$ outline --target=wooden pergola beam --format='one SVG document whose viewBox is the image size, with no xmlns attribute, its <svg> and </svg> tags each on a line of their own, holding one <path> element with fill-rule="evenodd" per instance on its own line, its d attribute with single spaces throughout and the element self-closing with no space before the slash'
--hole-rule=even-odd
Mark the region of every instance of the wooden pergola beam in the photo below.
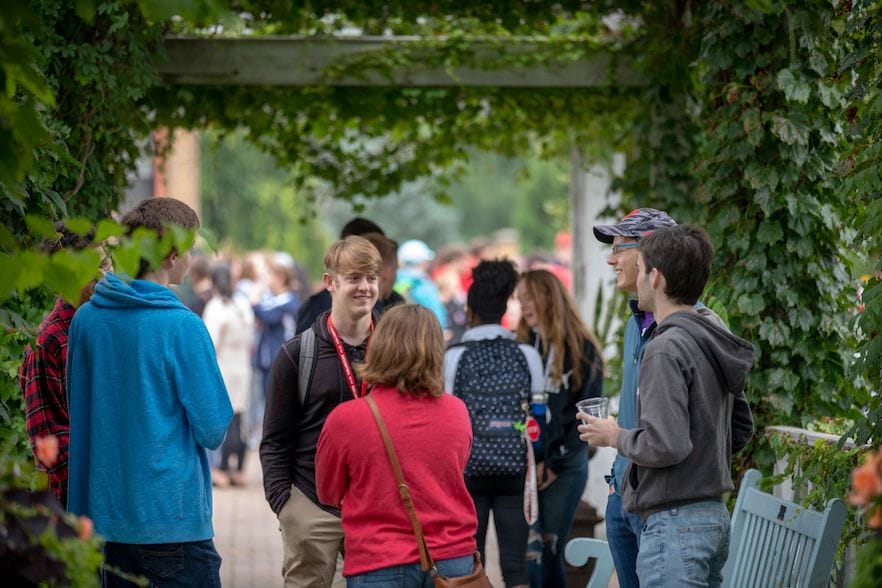
<svg viewBox="0 0 882 588">
<path fill-rule="evenodd" d="M 418 39 L 409 37 L 285 37 L 206 38 L 202 37 L 168 37 L 165 42 L 169 60 L 156 66 L 165 83 L 176 85 L 340 86 L 355 87 L 492 87 L 515 88 L 593 88 L 643 86 L 644 78 L 634 70 L 630 58 L 601 51 L 580 60 L 528 66 L 507 65 L 499 68 L 499 45 L 489 41 L 474 43 L 476 67 L 471 68 L 444 69 L 414 66 L 409 69 L 395 68 L 391 72 L 368 71 L 338 77 L 328 76 L 328 68 L 372 51 L 407 50 L 416 46 Z M 541 41 L 516 41 L 506 41 L 505 52 L 527 55 L 541 47 Z M 419 47 L 416 54 L 426 54 L 432 49 Z"/>
</svg>

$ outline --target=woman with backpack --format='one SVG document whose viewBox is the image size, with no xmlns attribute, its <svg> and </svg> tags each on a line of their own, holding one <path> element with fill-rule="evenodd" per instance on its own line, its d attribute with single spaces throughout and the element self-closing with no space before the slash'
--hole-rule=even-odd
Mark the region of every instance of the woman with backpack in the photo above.
<svg viewBox="0 0 882 588">
<path fill-rule="evenodd" d="M 536 456 L 539 497 L 539 518 L 537 526 L 542 542 L 541 553 L 531 554 L 530 574 L 531 584 L 534 588 L 566 587 L 563 553 L 576 511 L 587 481 L 588 469 L 587 444 L 580 443 L 575 403 L 581 399 L 603 396 L 603 366 L 600 346 L 595 336 L 581 319 L 572 298 L 558 278 L 546 270 L 532 270 L 522 274 L 518 286 L 518 296 L 521 306 L 521 317 L 517 330 L 517 339 L 534 347 L 540 353 L 544 366 L 545 391 L 547 395 L 547 423 L 542 452 Z"/>
<path fill-rule="evenodd" d="M 489 514 L 493 512 L 499 546 L 501 571 L 507 588 L 528 586 L 526 554 L 528 527 L 524 506 L 524 494 L 528 468 L 527 447 L 523 431 L 531 396 L 544 390 L 541 359 L 530 345 L 516 343 L 513 333 L 500 324 L 518 280 L 517 270 L 509 260 L 483 261 L 472 270 L 473 282 L 467 294 L 467 313 L 469 328 L 463 335 L 460 343 L 449 348 L 445 356 L 445 389 L 464 401 L 469 411 L 474 439 L 470 458 L 465 471 L 465 481 L 478 515 L 477 544 L 483 558 Z"/>
</svg>

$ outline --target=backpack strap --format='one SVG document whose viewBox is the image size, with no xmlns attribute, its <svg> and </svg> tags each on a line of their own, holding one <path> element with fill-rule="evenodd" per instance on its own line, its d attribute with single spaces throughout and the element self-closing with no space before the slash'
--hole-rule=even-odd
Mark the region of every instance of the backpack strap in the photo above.
<svg viewBox="0 0 882 588">
<path fill-rule="evenodd" d="M 311 384 L 312 375 L 317 361 L 316 346 L 316 335 L 312 325 L 300 334 L 300 346 L 298 362 L 298 396 L 301 408 L 304 404 L 307 392 Z"/>
</svg>

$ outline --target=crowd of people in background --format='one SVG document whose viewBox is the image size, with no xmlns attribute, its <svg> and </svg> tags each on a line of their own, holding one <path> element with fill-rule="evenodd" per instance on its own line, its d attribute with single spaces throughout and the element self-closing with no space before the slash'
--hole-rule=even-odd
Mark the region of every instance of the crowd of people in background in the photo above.
<svg viewBox="0 0 882 588">
<path fill-rule="evenodd" d="M 220 487 L 244 485 L 243 467 L 247 448 L 256 449 L 260 442 L 271 363 L 283 343 L 310 326 L 319 315 L 330 308 L 330 296 L 319 280 L 311 280 L 304 264 L 287 252 L 260 250 L 240 254 L 227 251 L 211 253 L 196 249 L 193 253 L 191 268 L 183 283 L 174 289 L 188 308 L 203 318 L 211 333 L 236 414 L 225 447 L 211 454 L 213 483 Z M 571 281 L 568 261 L 569 234 L 561 231 L 555 242 L 555 253 L 539 252 L 524 255 L 509 241 L 478 240 L 471 245 L 445 245 L 436 253 L 423 240 L 411 239 L 399 244 L 386 236 L 380 226 L 367 219 L 356 216 L 342 228 L 339 236 L 362 235 L 377 247 L 384 261 L 379 280 L 378 310 L 405 301 L 417 303 L 430 309 L 444 327 L 445 345 L 458 343 L 468 327 L 466 313 L 467 292 L 472 282 L 472 268 L 483 259 L 510 258 L 520 270 L 543 269 L 551 272 L 567 289 Z M 508 301 L 501 323 L 509 329 L 517 328 L 520 312 L 517 298 Z"/>
<path fill-rule="evenodd" d="M 491 512 L 496 525 L 502 574 L 507 588 L 567 586 L 562 551 L 587 481 L 589 447 L 615 446 L 619 452 L 610 475 L 605 526 L 621 586 L 719 583 L 728 545 L 728 514 L 720 496 L 732 489 L 730 457 L 750 440 L 754 424 L 742 389 L 754 352 L 698 300 L 707 281 L 713 250 L 703 230 L 677 225 L 666 213 L 651 208 L 635 210 L 616 224 L 595 226 L 596 239 L 613 246 L 607 259 L 619 289 L 635 295 L 626 331 L 619 419 L 596 418 L 577 411 L 577 404 L 603 398 L 604 369 L 600 343 L 581 317 L 571 296 L 567 256 L 520 255 L 510 242 L 434 250 L 417 238 L 398 243 L 367 219 L 353 218 L 326 252 L 321 285 L 312 285 L 303 267 L 288 252 L 251 252 L 240 256 L 171 250 L 158 266 L 142 259 L 136 276 L 116 275 L 105 254 L 100 271 L 105 277 L 82 290 L 79 310 L 60 299 L 38 330 L 35 350 L 27 349 L 20 373 L 29 433 L 38 463 L 47 432 L 59 441 L 59 458 L 50 465 L 50 486 L 64 507 L 90 518 L 106 541 L 104 586 L 129 586 L 129 575 L 146 576 L 154 585 L 219 585 L 220 557 L 212 542 L 211 486 L 243 486 L 247 449 L 259 449 L 266 500 L 280 521 L 285 586 L 350 586 L 432 586 L 436 576 L 467 577 L 477 586 L 488 586 L 481 564 Z M 195 231 L 200 226 L 196 213 L 181 201 L 165 198 L 145 200 L 121 219 L 131 231 L 144 227 L 161 234 L 170 223 Z M 59 225 L 54 249 L 96 246 Z M 569 235 L 560 234 L 555 245 L 568 251 Z M 695 525 L 714 531 L 693 537 Z"/>
</svg>

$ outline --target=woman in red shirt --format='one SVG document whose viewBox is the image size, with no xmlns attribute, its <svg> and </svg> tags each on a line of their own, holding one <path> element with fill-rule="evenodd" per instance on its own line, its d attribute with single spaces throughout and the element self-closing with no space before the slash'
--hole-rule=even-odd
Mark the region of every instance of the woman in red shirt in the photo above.
<svg viewBox="0 0 882 588">
<path fill-rule="evenodd" d="M 459 577 L 471 574 L 474 562 L 476 519 L 474 504 L 465 486 L 463 473 L 471 451 L 472 434 L 468 411 L 461 400 L 443 392 L 443 337 L 440 324 L 432 313 L 419 305 L 405 304 L 386 310 L 370 340 L 365 364 L 359 370 L 363 380 L 372 386 L 371 395 L 381 412 L 393 444 L 432 558 L 442 576 Z M 329 416 L 320 435 L 316 458 L 317 497 L 325 504 L 341 508 L 345 555 L 343 571 L 348 587 L 375 586 L 410 588 L 434 586 L 430 574 L 421 570 L 416 537 L 398 493 L 396 480 L 373 415 L 364 399 L 340 404 Z"/>
</svg>

